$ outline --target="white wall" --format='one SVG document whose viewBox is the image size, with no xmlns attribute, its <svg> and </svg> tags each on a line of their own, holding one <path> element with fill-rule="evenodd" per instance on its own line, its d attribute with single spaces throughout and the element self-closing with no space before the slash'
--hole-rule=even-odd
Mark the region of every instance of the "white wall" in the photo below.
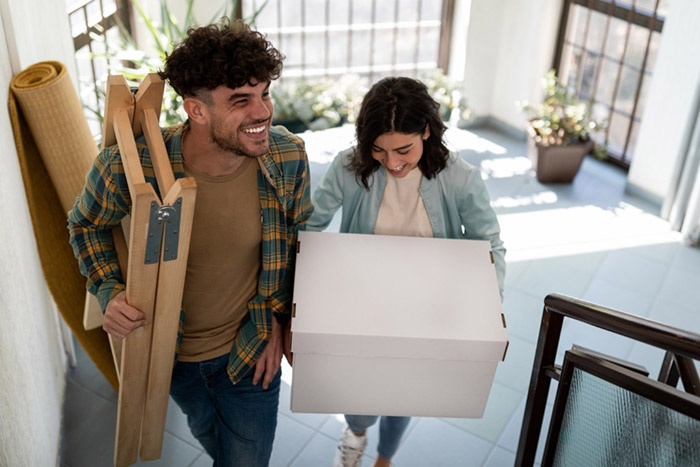
<svg viewBox="0 0 700 467">
<path fill-rule="evenodd" d="M 57 463 L 65 379 L 66 358 L 60 338 L 57 314 L 43 278 L 22 181 L 8 111 L 4 110 L 0 114 L 0 217 L 0 296 L 0 371 L 1 379 L 0 393 L 0 466 L 51 466 Z M 75 68 L 64 1 L 50 0 L 0 0 L 0 94 L 3 104 L 2 109 L 7 109 L 8 90 L 12 76 L 33 63 L 49 59 L 64 62 L 73 77 Z M 50 36 L 38 32 L 51 31 Z"/>
<path fill-rule="evenodd" d="M 466 96 L 473 111 L 479 117 L 492 117 L 515 128 L 524 128 L 525 118 L 515 105 L 515 101 L 526 100 L 535 102 L 541 99 L 541 78 L 551 68 L 562 1 L 556 0 L 471 0 L 469 9 L 469 23 L 467 36 L 464 79 Z"/>
<path fill-rule="evenodd" d="M 696 94 L 700 89 L 700 9 L 700 3 L 696 0 L 673 0 L 665 23 L 654 74 L 641 124 L 635 155 L 628 176 L 628 187 L 659 203 L 666 197 L 673 186 L 680 156 L 689 133 L 693 129 L 689 126 L 695 110 L 693 107 Z"/>
</svg>

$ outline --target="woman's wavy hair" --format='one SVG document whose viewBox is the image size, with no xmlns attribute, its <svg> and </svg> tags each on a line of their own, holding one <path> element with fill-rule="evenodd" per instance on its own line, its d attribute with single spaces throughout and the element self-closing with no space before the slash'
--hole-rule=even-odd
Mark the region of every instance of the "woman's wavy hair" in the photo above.
<svg viewBox="0 0 700 467">
<path fill-rule="evenodd" d="M 247 84 L 252 85 L 259 82 L 267 82 L 279 78 L 282 70 L 282 63 L 285 57 L 260 32 L 254 31 L 246 24 L 239 20 L 231 21 L 227 18 L 223 18 L 220 23 L 189 29 L 186 37 L 166 58 L 164 69 L 157 74 L 168 82 L 181 97 L 197 97 L 200 90 L 212 90 L 222 85 L 233 89 Z"/>
<path fill-rule="evenodd" d="M 427 125 L 429 128 L 429 137 L 424 142 L 423 154 L 418 164 L 423 175 L 429 180 L 446 167 L 449 153 L 443 139 L 446 126 L 439 114 L 439 105 L 431 96 L 425 84 L 418 80 L 406 77 L 387 77 L 374 84 L 364 97 L 356 122 L 356 134 L 357 144 L 349 165 L 359 182 L 369 191 L 369 177 L 382 165 L 372 157 L 372 148 L 377 138 L 385 133 L 424 134 Z"/>
</svg>

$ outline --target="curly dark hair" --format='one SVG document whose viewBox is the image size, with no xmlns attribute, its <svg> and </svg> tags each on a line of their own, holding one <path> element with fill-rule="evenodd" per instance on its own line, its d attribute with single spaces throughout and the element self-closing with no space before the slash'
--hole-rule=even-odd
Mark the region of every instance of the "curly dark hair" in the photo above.
<svg viewBox="0 0 700 467">
<path fill-rule="evenodd" d="M 246 24 L 239 20 L 233 22 L 224 17 L 220 23 L 189 29 L 185 40 L 180 43 L 166 58 L 164 70 L 157 74 L 168 82 L 181 97 L 196 96 L 200 90 L 212 90 L 222 85 L 234 89 L 247 84 L 252 85 L 258 82 L 266 82 L 279 78 L 282 70 L 282 63 L 285 57 L 260 32 L 254 31 Z"/>
<path fill-rule="evenodd" d="M 417 165 L 426 178 L 431 179 L 446 167 L 449 151 L 442 138 L 446 127 L 439 113 L 439 103 L 432 98 L 425 84 L 418 80 L 407 77 L 387 77 L 375 83 L 364 97 L 356 122 L 356 134 L 357 144 L 349 165 L 350 170 L 354 172 L 357 180 L 369 191 L 369 177 L 382 165 L 372 157 L 372 148 L 377 138 L 383 134 L 392 132 L 423 135 L 427 124 L 430 132 L 428 139 L 424 143 L 423 154 Z"/>
</svg>

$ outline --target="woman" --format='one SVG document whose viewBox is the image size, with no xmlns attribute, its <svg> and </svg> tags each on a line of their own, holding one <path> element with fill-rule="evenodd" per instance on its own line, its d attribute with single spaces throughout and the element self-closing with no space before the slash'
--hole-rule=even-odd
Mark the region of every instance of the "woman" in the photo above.
<svg viewBox="0 0 700 467">
<path fill-rule="evenodd" d="M 403 77 L 389 77 L 377 82 L 364 97 L 356 123 L 357 145 L 338 154 L 312 196 L 315 211 L 307 225 L 308 230 L 323 230 L 328 226 L 337 210 L 342 207 L 341 233 L 353 233 L 489 240 L 493 251 L 499 285 L 502 294 L 505 265 L 504 261 L 505 249 L 500 238 L 500 227 L 479 171 L 448 150 L 442 138 L 446 128 L 438 112 L 439 104 L 433 100 L 424 84 L 414 79 Z M 358 466 L 367 443 L 366 430 L 380 419 L 378 455 L 374 466 L 388 466 L 410 421 L 410 417 L 345 415 L 347 423 L 335 455 L 334 466 L 341 467 Z"/>
</svg>

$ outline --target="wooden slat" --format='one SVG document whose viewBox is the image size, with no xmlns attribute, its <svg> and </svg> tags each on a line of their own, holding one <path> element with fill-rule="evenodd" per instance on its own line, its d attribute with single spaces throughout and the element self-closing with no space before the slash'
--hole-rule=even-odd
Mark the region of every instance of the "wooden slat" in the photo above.
<svg viewBox="0 0 700 467">
<path fill-rule="evenodd" d="M 117 142 L 113 124 L 114 114 L 116 110 L 123 109 L 127 109 L 129 113 L 129 119 L 133 117 L 134 97 L 125 78 L 121 75 L 110 75 L 107 82 L 105 106 L 102 133 L 102 139 L 101 148 L 103 149 L 113 145 Z"/>
<path fill-rule="evenodd" d="M 129 245 L 130 254 L 126 292 L 126 302 L 145 313 L 147 323 L 129 334 L 122 342 L 122 346 L 119 395 L 114 460 L 117 467 L 125 466 L 137 462 L 144 404 L 147 385 L 155 295 L 158 273 L 158 263 L 145 264 L 144 261 L 151 203 L 159 203 L 151 184 L 138 184 L 131 190 L 132 204 L 132 221 Z"/>
<path fill-rule="evenodd" d="M 168 193 L 162 204 L 172 206 L 177 203 L 181 204 L 177 259 L 168 261 L 161 260 L 158 281 L 151 352 L 151 359 L 141 439 L 141 460 L 159 459 L 161 455 L 174 358 L 176 350 L 177 336 L 190 240 L 196 193 L 196 182 L 192 179 L 178 179 Z"/>
<path fill-rule="evenodd" d="M 99 303 L 96 297 L 88 292 L 86 292 L 86 296 L 83 317 L 83 328 L 86 330 L 92 330 L 101 327 L 103 323 L 103 317 Z"/>
<path fill-rule="evenodd" d="M 123 340 L 116 338 L 110 334 L 107 334 L 110 347 L 112 354 L 116 375 L 120 386 L 121 384 L 121 364 L 122 348 L 122 344 Z"/>
<path fill-rule="evenodd" d="M 160 193 L 162 198 L 169 193 L 175 182 L 174 176 L 160 128 L 158 122 L 158 117 L 156 113 L 153 109 L 144 109 L 142 115 L 144 134 L 146 138 Z"/>
<path fill-rule="evenodd" d="M 116 110 L 125 110 L 130 119 L 133 115 L 135 99 L 123 75 L 112 75 L 107 78 L 106 96 L 102 135 L 101 149 L 114 145 L 117 141 L 113 123 Z M 83 326 L 87 331 L 101 327 L 103 322 L 103 315 L 97 299 L 88 293 L 86 299 L 84 309 Z M 114 242 L 122 273 L 125 274 L 128 254 L 122 228 L 118 226 L 112 230 Z M 118 355 L 112 355 L 118 361 Z M 117 367 L 117 374 L 120 367 Z"/>
<path fill-rule="evenodd" d="M 128 185 L 129 191 L 132 195 L 132 207 L 133 205 L 133 194 L 137 185 L 145 184 L 145 179 L 142 169 L 131 126 L 130 115 L 126 109 L 117 109 L 114 115 L 114 129 L 119 148 L 124 170 Z"/>
<path fill-rule="evenodd" d="M 156 115 L 156 122 L 158 121 L 162 104 L 165 83 L 157 73 L 149 73 L 142 81 L 134 97 L 135 102 L 132 126 L 133 131 L 135 136 L 140 136 L 143 132 L 143 110 L 148 109 L 153 110 Z"/>
<path fill-rule="evenodd" d="M 127 270 L 126 293 L 127 302 L 145 314 L 146 324 L 130 333 L 122 342 L 119 396 L 114 461 L 117 467 L 126 466 L 137 462 L 140 443 L 140 438 L 149 367 L 154 307 L 159 265 L 158 263 L 148 264 L 144 262 L 151 208 L 154 204 L 160 207 L 160 202 L 151 185 L 145 182 L 134 140 L 129 114 L 123 109 L 117 109 L 114 114 L 114 129 L 128 183 L 132 202 L 129 238 L 129 257 Z"/>
</svg>

